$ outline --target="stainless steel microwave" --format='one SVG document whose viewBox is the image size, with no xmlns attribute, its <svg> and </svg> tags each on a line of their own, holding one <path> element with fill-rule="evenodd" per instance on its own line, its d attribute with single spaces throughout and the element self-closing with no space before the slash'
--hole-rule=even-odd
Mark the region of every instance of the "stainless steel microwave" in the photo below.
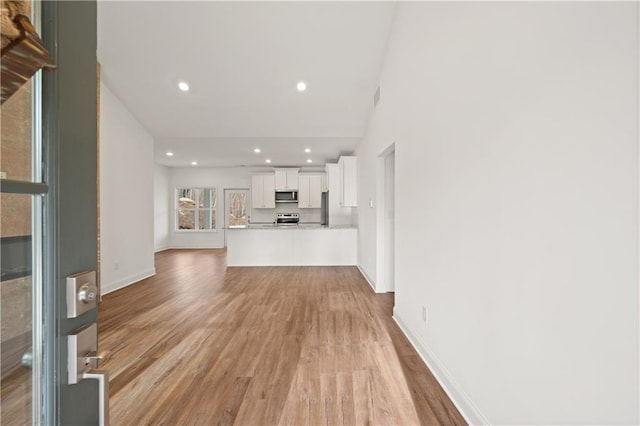
<svg viewBox="0 0 640 426">
<path fill-rule="evenodd" d="M 297 203 L 298 201 L 298 192 L 296 191 L 277 191 L 275 194 L 275 199 L 276 203 Z"/>
</svg>

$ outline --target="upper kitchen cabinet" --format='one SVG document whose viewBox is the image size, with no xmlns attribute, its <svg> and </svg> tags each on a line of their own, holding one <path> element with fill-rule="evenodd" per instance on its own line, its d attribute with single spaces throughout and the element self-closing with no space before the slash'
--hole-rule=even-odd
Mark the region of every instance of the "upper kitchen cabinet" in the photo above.
<svg viewBox="0 0 640 426">
<path fill-rule="evenodd" d="M 252 208 L 275 208 L 275 178 L 274 174 L 261 174 L 259 175 L 252 175 L 252 184 L 251 188 L 252 200 Z"/>
<path fill-rule="evenodd" d="M 351 225 L 353 209 L 349 207 L 345 207 L 341 206 L 341 189 L 342 183 L 340 176 L 339 167 L 337 163 L 329 163 L 325 165 L 328 188 L 329 224 L 333 226 L 338 225 Z"/>
<path fill-rule="evenodd" d="M 323 174 L 312 174 L 302 173 L 298 175 L 298 208 L 321 208 L 321 197 L 323 190 Z"/>
<path fill-rule="evenodd" d="M 275 191 L 281 191 L 298 190 L 298 176 L 299 168 L 275 168 Z"/>
<path fill-rule="evenodd" d="M 344 156 L 339 158 L 338 164 L 340 184 L 339 186 L 340 190 L 339 201 L 341 207 L 357 207 L 357 156 Z"/>
</svg>

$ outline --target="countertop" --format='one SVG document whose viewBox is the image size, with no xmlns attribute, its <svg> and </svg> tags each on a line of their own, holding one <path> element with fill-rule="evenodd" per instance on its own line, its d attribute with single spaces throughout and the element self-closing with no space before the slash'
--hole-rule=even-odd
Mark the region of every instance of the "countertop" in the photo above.
<svg viewBox="0 0 640 426">
<path fill-rule="evenodd" d="M 355 229 L 358 227 L 351 225 L 322 225 L 318 224 L 304 223 L 297 225 L 278 225 L 266 223 L 264 224 L 251 224 L 247 226 L 239 227 L 229 227 L 223 228 L 229 230 L 257 230 L 255 229 L 264 230 L 298 230 L 321 229 Z"/>
</svg>

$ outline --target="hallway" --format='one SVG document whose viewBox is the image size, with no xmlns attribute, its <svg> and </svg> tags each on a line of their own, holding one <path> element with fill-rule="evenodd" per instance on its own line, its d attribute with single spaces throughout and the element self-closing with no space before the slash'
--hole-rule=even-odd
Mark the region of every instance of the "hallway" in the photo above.
<svg viewBox="0 0 640 426">
<path fill-rule="evenodd" d="M 105 296 L 99 308 L 99 348 L 111 352 L 111 358 L 100 366 L 110 371 L 111 421 L 113 425 L 151 424 L 186 425 L 236 424 L 245 425 L 286 424 L 465 424 L 463 419 L 391 318 L 393 294 L 375 294 L 355 267 L 304 267 L 226 268 L 226 255 L 223 249 L 208 250 L 169 250 L 156 254 L 156 276 Z"/>
</svg>

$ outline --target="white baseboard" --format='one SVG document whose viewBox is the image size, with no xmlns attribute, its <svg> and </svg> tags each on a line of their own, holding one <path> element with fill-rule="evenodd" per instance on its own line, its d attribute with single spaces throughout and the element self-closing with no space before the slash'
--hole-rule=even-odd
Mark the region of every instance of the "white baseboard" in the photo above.
<svg viewBox="0 0 640 426">
<path fill-rule="evenodd" d="M 156 253 L 172 248 L 168 245 L 162 245 L 164 246 L 157 247 L 154 249 L 154 253 Z"/>
<path fill-rule="evenodd" d="M 111 283 L 101 283 L 101 294 L 104 295 L 128 286 L 149 277 L 154 276 L 156 273 L 155 267 L 137 274 L 135 274 L 124 278 Z"/>
<path fill-rule="evenodd" d="M 442 363 L 427 347 L 424 341 L 413 333 L 405 322 L 394 308 L 393 314 L 393 318 L 432 373 L 461 414 L 470 425 L 486 425 L 490 424 L 470 398 L 457 383 L 453 377 L 447 370 Z"/>
<path fill-rule="evenodd" d="M 177 244 L 173 244 L 166 248 L 169 249 L 219 249 L 224 248 L 224 246 L 216 245 L 205 245 L 199 244 L 193 245 L 187 244 L 175 245 Z"/>
<path fill-rule="evenodd" d="M 379 293 L 383 293 L 381 292 L 376 290 L 376 288 L 375 284 L 366 273 L 360 265 L 356 265 L 358 269 L 368 283 L 370 285 L 374 292 Z"/>
</svg>

